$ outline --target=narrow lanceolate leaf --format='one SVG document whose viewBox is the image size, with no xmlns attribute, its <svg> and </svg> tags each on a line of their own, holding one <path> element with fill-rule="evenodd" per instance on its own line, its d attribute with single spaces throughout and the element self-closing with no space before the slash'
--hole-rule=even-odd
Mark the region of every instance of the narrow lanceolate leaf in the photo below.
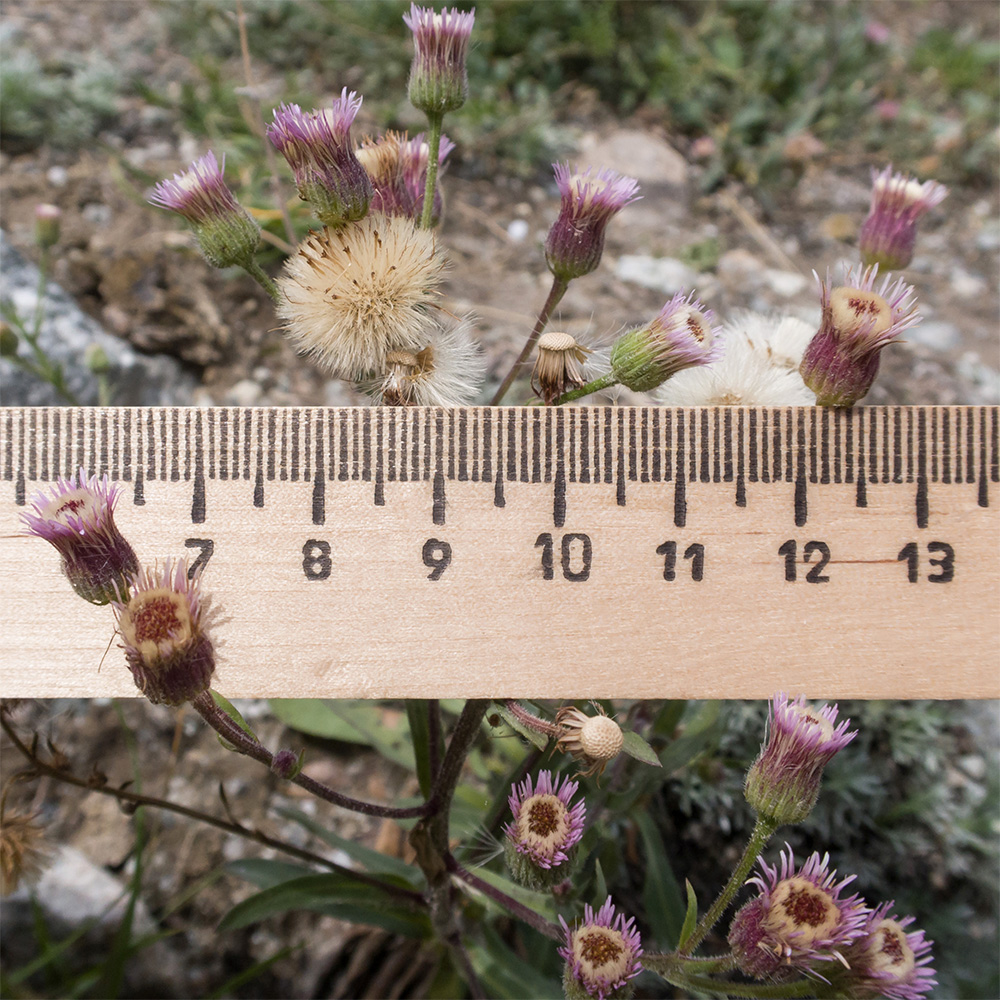
<svg viewBox="0 0 1000 1000">
<path fill-rule="evenodd" d="M 521 735 L 540 750 L 545 750 L 548 744 L 548 737 L 524 725 L 502 703 L 496 702 L 494 706 L 497 712 L 509 727 Z"/>
<path fill-rule="evenodd" d="M 647 812 L 638 812 L 634 818 L 641 837 L 646 862 L 643 898 L 645 908 L 655 939 L 672 947 L 679 938 L 685 917 L 685 910 L 679 886 L 666 854 L 662 838 L 652 815 Z"/>
<path fill-rule="evenodd" d="M 233 907 L 220 922 L 219 930 L 237 929 L 255 923 L 275 914 L 296 910 L 305 910 L 326 914 L 346 921 L 375 925 L 391 932 L 413 937 L 428 937 L 432 930 L 425 912 L 415 904 L 398 898 L 388 891 L 341 874 L 321 874 L 294 878 L 259 892 Z"/>
<path fill-rule="evenodd" d="M 687 895 L 687 909 L 683 926 L 680 935 L 678 943 L 678 948 L 683 948 L 696 927 L 698 910 L 696 893 L 690 881 L 686 879 L 685 883 Z"/>
<path fill-rule="evenodd" d="M 640 736 L 636 732 L 628 731 L 624 734 L 623 750 L 626 754 L 644 763 L 657 767 L 661 766 L 660 760 L 654 749 Z"/>
<path fill-rule="evenodd" d="M 227 715 L 246 733 L 251 737 L 256 739 L 256 735 L 237 709 L 223 696 L 213 689 L 210 689 L 210 693 L 215 703 Z M 220 736 L 219 741 L 222 745 L 228 749 L 234 749 L 234 747 Z"/>
<path fill-rule="evenodd" d="M 416 763 L 416 771 L 421 794 L 426 798 L 430 796 L 432 781 L 430 762 L 430 749 L 429 702 L 425 699 L 411 699 L 406 701 L 406 708 L 412 742 Z"/>
</svg>

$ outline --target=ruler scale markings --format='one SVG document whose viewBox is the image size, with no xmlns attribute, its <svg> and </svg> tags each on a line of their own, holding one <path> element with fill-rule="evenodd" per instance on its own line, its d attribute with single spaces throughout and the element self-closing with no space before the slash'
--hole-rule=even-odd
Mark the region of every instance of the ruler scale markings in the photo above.
<svg viewBox="0 0 1000 1000">
<path fill-rule="evenodd" d="M 217 430 L 217 456 L 218 469 L 215 469 L 215 457 L 213 460 L 210 478 L 218 478 L 223 481 L 228 479 L 229 447 L 230 435 L 236 430 L 235 426 L 230 430 L 228 409 L 223 407 L 209 412 L 209 421 L 212 428 L 210 436 L 210 450 L 215 451 L 216 431 Z"/>
<path fill-rule="evenodd" d="M 928 527 L 928 497 L 927 474 L 927 437 L 927 424 L 925 411 L 921 410 L 918 414 L 918 452 L 917 461 L 918 465 L 915 504 L 916 525 L 920 530 Z"/>
<path fill-rule="evenodd" d="M 975 467 L 975 456 L 976 452 L 975 443 L 975 425 L 974 412 L 970 410 L 965 412 L 966 438 L 966 482 L 969 484 L 975 483 L 977 479 Z"/>
<path fill-rule="evenodd" d="M 837 407 L 832 412 L 831 418 L 833 425 L 833 482 L 839 484 L 844 482 L 844 471 L 841 460 L 841 446 L 845 411 Z M 824 408 L 824 412 L 830 409 Z"/>
<path fill-rule="evenodd" d="M 398 479 L 396 467 L 397 455 L 397 427 L 393 409 L 380 409 L 380 424 L 388 423 L 387 432 L 387 463 L 385 471 L 386 481 L 393 482 Z M 429 419 L 429 412 L 425 417 Z"/>
<path fill-rule="evenodd" d="M 746 492 L 745 463 L 744 451 L 745 445 L 745 411 L 742 407 L 737 411 L 736 474 L 736 482 L 735 503 L 737 507 L 745 508 L 747 503 Z"/>
<path fill-rule="evenodd" d="M 806 454 L 808 469 L 808 482 L 814 484 L 819 481 L 819 465 L 821 445 L 817 417 L 817 407 L 811 407 L 808 412 L 809 428 L 807 437 L 808 441 L 808 447 Z M 803 417 L 800 411 L 799 421 L 803 423 Z M 803 424 L 803 433 L 805 433 Z"/>
<path fill-rule="evenodd" d="M 542 412 L 538 407 L 532 409 L 532 444 L 531 467 L 531 483 L 538 483 L 544 481 L 542 465 L 543 450 L 542 441 Z"/>
<path fill-rule="evenodd" d="M 889 459 L 890 461 L 889 448 L 889 443 L 890 439 L 889 434 L 890 429 L 889 420 L 889 410 L 883 409 L 880 414 L 879 419 L 879 423 L 881 431 L 881 471 L 880 478 L 876 477 L 875 481 L 885 484 L 890 482 Z"/>
<path fill-rule="evenodd" d="M 938 482 L 939 478 L 939 417 L 938 410 L 935 409 L 930 411 L 931 435 L 931 450 L 930 454 L 931 466 L 929 477 L 929 481 Z"/>
<path fill-rule="evenodd" d="M 241 478 L 245 481 L 251 480 L 252 452 L 252 447 L 254 416 L 255 410 L 247 409 L 243 412 L 242 455 L 238 465 L 234 465 L 234 478 Z"/>
<path fill-rule="evenodd" d="M 711 481 L 710 467 L 709 426 L 709 413 L 708 409 L 701 409 L 698 425 L 700 447 L 693 439 L 692 444 L 693 449 L 697 449 L 698 463 L 698 477 L 701 482 L 706 483 Z"/>
<path fill-rule="evenodd" d="M 384 490 L 384 473 L 383 464 L 384 460 L 383 441 L 383 418 L 385 411 L 385 407 L 379 407 L 375 414 L 376 434 L 375 466 L 374 483 L 374 505 L 383 507 L 385 503 Z"/>
<path fill-rule="evenodd" d="M 661 455 L 664 450 L 663 438 L 661 434 L 661 410 L 657 408 L 652 411 L 651 430 L 651 451 L 650 474 L 652 482 L 663 482 L 663 477 L 661 466 Z"/>
<path fill-rule="evenodd" d="M 830 409 L 823 406 L 821 415 L 820 438 L 820 484 L 827 484 L 831 483 L 830 454 Z"/>
<path fill-rule="evenodd" d="M 892 454 L 893 466 L 891 482 L 898 484 L 902 482 L 902 461 L 903 457 L 902 438 L 902 412 L 900 406 L 895 406 L 892 411 L 893 417 L 893 433 Z"/>
<path fill-rule="evenodd" d="M 410 413 L 404 413 L 401 420 L 397 420 L 397 412 L 394 408 L 390 413 L 389 420 L 394 425 L 398 423 L 400 463 L 397 480 L 404 482 L 421 479 L 421 468 L 418 461 L 420 440 L 419 431 L 420 414 L 416 412 Z M 411 454 L 411 443 L 413 450 Z"/>
<path fill-rule="evenodd" d="M 961 410 L 956 407 L 952 411 L 952 423 L 954 431 L 953 438 L 954 436 L 953 444 L 954 448 L 953 455 L 953 466 L 952 473 L 954 483 L 963 483 L 962 456 L 963 449 L 962 444 L 963 439 L 962 435 L 963 429 L 961 415 Z"/>
<path fill-rule="evenodd" d="M 190 517 L 193 524 L 204 523 L 206 516 L 206 488 L 204 472 L 204 456 L 203 411 L 197 408 L 194 412 L 195 428 L 195 464 Z"/>
<path fill-rule="evenodd" d="M 675 410 L 677 435 L 676 444 L 676 458 L 677 468 L 675 480 L 674 501 L 674 523 L 676 527 L 686 527 L 687 504 L 686 499 L 685 446 L 684 437 L 684 416 L 683 411 Z"/>
<path fill-rule="evenodd" d="M 452 432 L 449 443 L 449 477 L 455 476 L 458 481 L 469 481 L 468 471 L 467 453 L 468 447 L 468 430 L 465 410 L 461 410 L 457 413 L 453 410 L 449 410 L 449 422 Z M 457 424 L 457 445 L 455 430 Z"/>
<path fill-rule="evenodd" d="M 941 441 L 942 445 L 941 468 L 941 477 L 939 481 L 935 476 L 935 482 L 951 483 L 951 441 L 950 414 L 947 408 L 941 411 Z"/>
<path fill-rule="evenodd" d="M 555 479 L 553 489 L 553 521 L 554 527 L 560 528 L 565 525 L 566 512 L 567 508 L 566 503 L 565 438 L 565 411 L 559 408 L 556 412 L 556 433 L 555 444 L 557 459 Z"/>
<path fill-rule="evenodd" d="M 131 438 L 132 426 L 132 409 L 125 409 L 123 416 L 122 460 L 121 477 L 122 481 L 127 481 L 132 478 L 131 472 L 132 454 L 132 442 Z"/>
<path fill-rule="evenodd" d="M 991 469 L 990 476 L 992 483 L 1000 482 L 1000 428 L 998 428 L 998 422 L 1000 422 L 1000 407 L 993 407 L 991 410 L 991 433 L 990 437 L 991 445 L 990 463 Z"/>
<path fill-rule="evenodd" d="M 335 452 L 332 448 L 329 453 L 330 459 L 329 479 L 334 480 L 334 467 L 333 454 L 337 455 L 336 468 L 336 481 L 346 482 L 350 477 L 349 459 L 350 451 L 349 428 L 345 413 L 339 413 L 336 421 L 337 427 L 337 447 Z M 320 455 L 317 451 L 317 463 Z"/>
<path fill-rule="evenodd" d="M 625 422 L 620 417 L 617 423 L 617 435 L 615 467 L 615 485 L 616 505 L 621 506 L 626 506 L 626 469 L 624 440 L 625 436 Z"/>
<path fill-rule="evenodd" d="M 987 470 L 987 451 L 986 414 L 985 409 L 980 411 L 980 430 L 979 479 L 977 497 L 978 506 L 984 508 L 989 506 L 988 493 Z"/>
<path fill-rule="evenodd" d="M 804 410 L 798 410 L 795 428 L 796 442 L 795 453 L 796 451 L 794 479 L 794 522 L 798 527 L 805 526 L 808 516 L 807 481 L 805 445 L 805 427 Z M 792 449 L 786 449 L 790 455 Z"/>
<path fill-rule="evenodd" d="M 723 440 L 724 462 L 721 473 L 723 482 L 734 482 L 734 458 L 733 408 L 726 406 L 723 416 Z M 719 411 L 717 407 L 716 411 L 717 433 L 718 438 L 718 427 Z"/>
<path fill-rule="evenodd" d="M 912 409 L 906 408 L 906 424 L 907 428 L 906 439 L 906 482 L 914 482 L 916 478 L 914 451 L 915 421 Z"/>
<path fill-rule="evenodd" d="M 490 408 L 485 408 L 480 411 L 482 415 L 481 425 L 482 441 L 482 453 L 480 473 L 481 481 L 488 482 L 493 480 L 492 459 L 492 439 L 493 429 L 492 412 Z"/>
<path fill-rule="evenodd" d="M 41 432 L 40 440 L 41 444 L 40 453 L 40 474 L 39 478 L 48 478 L 49 474 L 49 412 L 47 409 L 42 411 Z M 100 468 L 96 470 L 98 475 L 102 475 L 105 470 Z"/>
</svg>

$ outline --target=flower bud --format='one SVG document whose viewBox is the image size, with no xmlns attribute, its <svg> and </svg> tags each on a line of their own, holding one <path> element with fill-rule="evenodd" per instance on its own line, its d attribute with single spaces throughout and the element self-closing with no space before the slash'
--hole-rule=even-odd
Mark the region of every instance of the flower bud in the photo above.
<svg viewBox="0 0 1000 1000">
<path fill-rule="evenodd" d="M 555 178 L 561 195 L 560 213 L 548 234 L 545 245 L 546 261 L 555 278 L 566 281 L 588 274 L 597 268 L 603 253 L 606 228 L 611 218 L 629 204 L 639 198 L 637 181 L 607 169 L 600 170 L 595 174 L 592 169 L 574 175 L 567 164 L 558 163 L 553 165 Z"/>
<path fill-rule="evenodd" d="M 247 267 L 251 265 L 260 239 L 260 227 L 239 204 L 223 178 L 224 160 L 221 168 L 213 152 L 208 152 L 187 170 L 157 184 L 149 202 L 182 215 L 193 226 L 201 251 L 211 266 L 221 268 L 236 265 Z"/>
<path fill-rule="evenodd" d="M 330 110 L 305 112 L 296 104 L 282 105 L 274 111 L 274 120 L 267 130 L 267 137 L 292 168 L 300 198 L 309 202 L 320 222 L 335 228 L 364 217 L 368 210 L 373 190 L 370 178 L 354 152 L 350 140 L 350 128 L 362 103 L 362 98 L 344 88 Z"/>
<path fill-rule="evenodd" d="M 275 753 L 271 761 L 270 770 L 283 779 L 290 780 L 302 771 L 304 751 L 300 751 L 297 755 L 294 751 L 283 749 Z"/>
<path fill-rule="evenodd" d="M 678 293 L 664 305 L 659 314 L 646 326 L 629 331 L 616 341 L 611 350 L 611 371 L 617 382 L 635 391 L 643 392 L 656 388 L 673 375 L 687 368 L 708 364 L 719 356 L 721 344 L 719 330 L 713 323 L 714 315 L 697 300 L 692 302 L 692 293 Z"/>
<path fill-rule="evenodd" d="M 29 501 L 35 510 L 21 515 L 29 533 L 50 542 L 62 555 L 62 569 L 79 596 L 94 604 L 103 605 L 127 592 L 128 578 L 139 569 L 136 555 L 115 524 L 114 508 L 121 489 L 110 485 L 107 475 L 101 480 L 94 476 L 87 480 L 82 469 L 73 477 L 58 480 L 49 497 L 40 492 Z"/>
<path fill-rule="evenodd" d="M 817 799 L 823 771 L 827 763 L 856 736 L 856 731 L 848 731 L 850 720 L 845 719 L 835 727 L 838 710 L 836 706 L 823 706 L 817 711 L 806 705 L 802 696 L 790 702 L 785 694 L 779 692 L 772 701 L 766 744 L 748 772 L 745 784 L 745 795 L 748 802 L 758 814 L 779 824 L 800 822 L 809 815 Z"/>
<path fill-rule="evenodd" d="M 635 926 L 634 918 L 617 913 L 610 896 L 596 914 L 589 904 L 584 906 L 584 920 L 572 930 L 560 915 L 559 920 L 565 933 L 565 942 L 558 952 L 565 962 L 563 978 L 564 994 L 568 1000 L 604 1000 L 630 997 L 634 991 L 630 981 L 642 971 L 640 960 L 643 953 L 640 936 Z"/>
<path fill-rule="evenodd" d="M 822 318 L 820 328 L 807 347 L 799 370 L 804 382 L 815 394 L 819 405 L 850 407 L 867 394 L 878 372 L 881 350 L 895 341 L 900 333 L 919 322 L 920 318 L 913 302 L 913 289 L 902 280 L 887 274 L 876 291 L 875 284 L 878 269 L 876 265 L 866 269 L 856 280 L 849 269 L 844 285 L 832 288 L 829 276 L 821 285 Z"/>
<path fill-rule="evenodd" d="M 407 140 L 406 135 L 390 131 L 377 140 L 365 139 L 355 153 L 369 175 L 374 189 L 370 210 L 388 215 L 404 215 L 416 220 L 421 219 L 430 151 L 423 132 Z M 442 133 L 439 146 L 438 167 L 443 167 L 447 158 L 456 145 Z M 440 189 L 436 187 L 431 221 L 433 226 L 439 222 L 443 208 L 443 201 Z"/>
<path fill-rule="evenodd" d="M 832 961 L 844 962 L 843 951 L 861 935 L 868 912 L 858 894 L 843 899 L 842 891 L 855 877 L 851 876 L 838 882 L 828 867 L 829 857 L 814 853 L 800 869 L 795 870 L 793 852 L 789 848 L 781 856 L 781 868 L 768 866 L 761 857 L 758 861 L 761 873 L 747 881 L 759 888 L 760 894 L 741 908 L 732 920 L 728 941 L 740 970 L 754 978 L 780 978 L 798 971 L 817 972 Z"/>
<path fill-rule="evenodd" d="M 174 563 L 168 560 L 163 569 L 146 569 L 131 580 L 131 599 L 113 602 L 127 662 L 137 687 L 154 704 L 178 705 L 208 690 L 215 665 L 212 643 L 204 631 L 203 619 L 206 607 L 200 593 L 200 570 L 189 580 L 186 560 Z"/>
<path fill-rule="evenodd" d="M 609 761 L 615 758 L 623 749 L 624 737 L 620 726 L 613 719 L 609 718 L 598 705 L 598 715 L 589 716 L 573 706 L 565 706 L 558 711 L 555 718 L 555 724 L 563 729 L 563 735 L 559 737 L 557 743 L 560 750 L 569 753 L 578 761 L 588 766 L 580 772 L 582 776 L 600 775 Z"/>
<path fill-rule="evenodd" d="M 514 818 L 505 828 L 505 860 L 512 879 L 519 884 L 537 890 L 549 888 L 565 880 L 572 868 L 576 846 L 582 836 L 586 813 L 585 804 L 581 801 L 571 806 L 571 800 L 578 790 L 578 783 L 543 770 L 535 783 L 529 775 L 520 785 L 513 785 L 508 800 Z"/>
<path fill-rule="evenodd" d="M 550 406 L 569 389 L 583 386 L 586 382 L 581 365 L 591 351 L 579 345 L 571 334 L 559 332 L 548 332 L 541 335 L 537 342 L 537 355 L 531 381 L 532 389 Z"/>
<path fill-rule="evenodd" d="M 35 244 L 43 251 L 49 249 L 57 243 L 60 237 L 62 211 L 57 206 L 50 204 L 40 204 L 35 207 Z"/>
<path fill-rule="evenodd" d="M 474 12 L 461 12 L 457 9 L 443 9 L 439 14 L 430 8 L 422 8 L 411 3 L 409 14 L 403 14 L 403 21 L 413 33 L 415 50 L 409 78 L 408 90 L 411 103 L 432 118 L 460 108 L 465 102 L 468 90 L 466 66 L 466 55 L 475 17 Z"/>
<path fill-rule="evenodd" d="M 863 263 L 867 266 L 878 264 L 884 271 L 904 269 L 911 262 L 919 219 L 948 195 L 948 188 L 934 181 L 928 181 L 921 184 L 903 174 L 893 173 L 891 165 L 880 173 L 872 175 L 873 184 L 869 214 L 862 227 L 859 239 L 859 249 Z"/>
</svg>

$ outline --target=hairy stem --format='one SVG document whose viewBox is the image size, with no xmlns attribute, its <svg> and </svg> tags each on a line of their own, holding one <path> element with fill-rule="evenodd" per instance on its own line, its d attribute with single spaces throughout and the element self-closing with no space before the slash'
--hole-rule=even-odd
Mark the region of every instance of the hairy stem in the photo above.
<svg viewBox="0 0 1000 1000">
<path fill-rule="evenodd" d="M 192 700 L 191 704 L 212 728 L 239 752 L 270 767 L 275 756 L 258 741 L 244 730 L 217 706 L 210 693 L 205 691 Z M 301 773 L 288 779 L 323 800 L 347 809 L 368 815 L 396 819 L 425 816 L 430 811 L 430 803 L 409 807 L 398 808 L 369 803 L 341 794 L 323 783 Z"/>
<path fill-rule="evenodd" d="M 564 936 L 559 926 L 546 920 L 537 913 L 466 869 L 450 853 L 445 860 L 449 871 L 462 881 L 497 902 L 512 914 L 553 940 L 562 941 Z"/>
<path fill-rule="evenodd" d="M 443 121 L 443 114 L 428 114 L 428 159 L 424 198 L 420 223 L 420 228 L 430 229 L 432 225 L 432 220 L 437 177 L 439 169 L 439 152 Z"/>
<path fill-rule="evenodd" d="M 495 394 L 490 405 L 498 406 L 517 375 L 521 366 L 529 356 L 535 344 L 547 324 L 551 314 L 559 303 L 568 288 L 568 282 L 554 277 L 548 296 L 539 314 L 534 327 L 519 355 Z"/>
<path fill-rule="evenodd" d="M 778 825 L 772 820 L 759 816 L 741 858 L 723 889 L 700 921 L 689 939 L 681 944 L 678 953 L 683 956 L 690 955 L 700 944 L 725 911 L 740 888 L 744 883 L 757 857 Z"/>
<path fill-rule="evenodd" d="M 249 263 L 244 266 L 244 270 L 262 286 L 276 305 L 280 305 L 281 301 L 281 295 L 277 286 L 267 274 L 263 270 L 255 259 L 251 259 Z"/>
<path fill-rule="evenodd" d="M 504 700 L 504 705 L 513 716 L 527 728 L 554 739 L 558 739 L 565 732 L 560 726 L 536 716 L 523 707 L 518 701 L 512 699 Z"/>
<path fill-rule="evenodd" d="M 32 768 L 38 772 L 66 784 L 111 797 L 135 807 L 145 806 L 175 813 L 284 853 L 288 855 L 350 877 L 422 907 L 424 903 L 421 894 L 382 881 L 372 876 L 346 868 L 322 856 L 270 836 L 260 831 L 169 800 L 106 785 L 95 784 L 92 779 L 80 778 L 43 760 L 21 740 L 4 716 L 0 715 L 0 725 L 15 746 L 29 762 Z"/>
<path fill-rule="evenodd" d="M 555 405 L 560 405 L 575 400 L 617 384 L 617 380 L 611 372 L 579 388 L 566 392 L 555 401 Z"/>
</svg>

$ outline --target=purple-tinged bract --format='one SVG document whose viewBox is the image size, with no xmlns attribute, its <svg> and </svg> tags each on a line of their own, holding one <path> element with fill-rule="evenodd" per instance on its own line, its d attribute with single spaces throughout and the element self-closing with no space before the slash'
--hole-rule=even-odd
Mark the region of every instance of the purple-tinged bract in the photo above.
<svg viewBox="0 0 1000 1000">
<path fill-rule="evenodd" d="M 609 896 L 598 912 L 588 904 L 584 906 L 584 920 L 572 930 L 560 915 L 559 919 L 566 936 L 564 946 L 559 948 L 559 954 L 565 961 L 563 980 L 565 996 L 570 1000 L 624 998 L 632 995 L 631 981 L 642 969 L 640 959 L 643 953 L 640 936 L 635 926 L 634 918 L 618 913 Z"/>
<path fill-rule="evenodd" d="M 172 562 L 168 560 L 162 568 L 146 569 L 132 578 L 129 599 L 115 600 L 114 605 L 127 662 L 139 690 L 154 704 L 178 705 L 208 690 L 215 665 L 213 646 L 205 630 L 206 607 L 200 591 L 200 570 L 190 577 L 186 561 Z"/>
<path fill-rule="evenodd" d="M 742 972 L 756 978 L 782 978 L 804 970 L 827 978 L 829 973 L 821 970 L 830 962 L 845 963 L 844 952 L 862 935 L 868 911 L 858 894 L 847 897 L 842 892 L 855 876 L 837 881 L 836 872 L 828 869 L 829 856 L 815 853 L 796 871 L 791 848 L 781 854 L 781 866 L 770 867 L 762 858 L 757 859 L 761 873 L 747 881 L 761 890 L 759 895 L 741 908 L 733 918 L 728 939 L 734 957 Z"/>
<path fill-rule="evenodd" d="M 582 836 L 586 813 L 585 804 L 582 800 L 573 805 L 571 801 L 578 789 L 578 782 L 542 770 L 535 782 L 529 775 L 520 785 L 514 784 L 508 800 L 514 818 L 505 828 L 505 852 L 509 869 L 516 882 L 539 890 L 567 878 L 576 846 Z"/>
<path fill-rule="evenodd" d="M 921 183 L 903 174 L 893 173 L 891 165 L 881 172 L 872 174 L 872 194 L 869 214 L 864 223 L 859 238 L 859 247 L 863 263 L 868 266 L 877 264 L 884 270 L 899 270 L 908 266 L 912 259 L 919 219 L 931 209 L 942 202 L 949 192 L 946 187 L 932 180 Z"/>
<path fill-rule="evenodd" d="M 708 364 L 720 356 L 721 342 L 720 331 L 714 320 L 714 315 L 689 293 L 680 292 L 667 302 L 656 317 L 647 325 L 627 332 L 616 341 L 611 350 L 611 371 L 619 383 L 635 391 L 647 391 L 655 388 L 676 373 L 690 367 Z"/>
<path fill-rule="evenodd" d="M 568 164 L 557 163 L 552 166 L 561 197 L 560 213 L 549 232 L 545 244 L 546 259 L 550 270 L 556 278 L 565 282 L 590 273 L 599 265 L 603 252 L 606 228 L 611 218 L 629 204 L 639 198 L 637 181 L 607 169 L 594 171 L 592 167 L 581 173 L 573 173 Z"/>
<path fill-rule="evenodd" d="M 817 798 L 823 771 L 828 762 L 855 737 L 856 731 L 849 730 L 850 720 L 837 721 L 838 710 L 836 706 L 823 705 L 818 710 L 808 706 L 801 695 L 792 702 L 784 693 L 777 693 L 771 704 L 767 738 L 758 757 L 749 770 L 745 784 L 745 797 L 757 813 L 777 824 L 799 822 L 810 814 Z"/>
<path fill-rule="evenodd" d="M 372 195 L 372 182 L 356 155 L 350 140 L 350 129 L 363 99 L 345 88 L 330 110 L 305 112 L 296 104 L 282 105 L 274 111 L 274 120 L 267 130 L 267 137 L 292 168 L 300 198 L 311 203 L 317 216 L 324 224 L 335 227 L 363 218 L 367 212 Z"/>
<path fill-rule="evenodd" d="M 260 231 L 258 225 L 239 204 L 235 196 L 223 178 L 224 163 L 220 166 L 213 152 L 209 152 L 192 164 L 189 169 L 157 184 L 149 202 L 180 214 L 193 226 L 201 250 L 211 265 L 220 268 L 236 265 L 247 267 L 252 260 L 259 241 Z"/>
<path fill-rule="evenodd" d="M 831 287 L 830 275 L 824 283 L 813 273 L 820 285 L 822 315 L 820 328 L 807 347 L 799 370 L 804 382 L 816 395 L 818 405 L 850 407 L 867 395 L 878 372 L 881 351 L 896 340 L 902 332 L 921 321 L 914 302 L 913 288 L 901 278 L 885 275 L 876 290 L 878 265 L 866 268 L 858 277 L 848 268 L 843 286 Z"/>
<path fill-rule="evenodd" d="M 74 477 L 59 479 L 49 495 L 38 493 L 29 501 L 33 511 L 21 515 L 29 533 L 50 542 L 62 555 L 62 569 L 76 592 L 91 603 L 104 605 L 126 590 L 129 576 L 138 571 L 138 561 L 134 551 L 115 524 L 114 509 L 120 489 L 110 484 L 107 476 L 87 479 L 82 468 Z"/>
<path fill-rule="evenodd" d="M 411 4 L 409 13 L 403 15 L 404 22 L 413 33 L 415 51 L 409 78 L 408 90 L 411 103 L 430 117 L 437 118 L 462 106 L 465 102 L 468 90 L 466 55 L 475 17 L 475 11 L 462 12 L 457 9 L 443 9 L 440 13 Z"/>
<path fill-rule="evenodd" d="M 834 984 L 843 987 L 848 995 L 866 1000 L 883 997 L 889 1000 L 922 1000 L 936 983 L 932 966 L 932 942 L 926 939 L 923 930 L 907 931 L 916 918 L 909 916 L 902 919 L 888 915 L 893 906 L 892 902 L 883 904 L 868 913 L 860 936 L 844 954 L 849 968 L 840 972 Z"/>
</svg>

